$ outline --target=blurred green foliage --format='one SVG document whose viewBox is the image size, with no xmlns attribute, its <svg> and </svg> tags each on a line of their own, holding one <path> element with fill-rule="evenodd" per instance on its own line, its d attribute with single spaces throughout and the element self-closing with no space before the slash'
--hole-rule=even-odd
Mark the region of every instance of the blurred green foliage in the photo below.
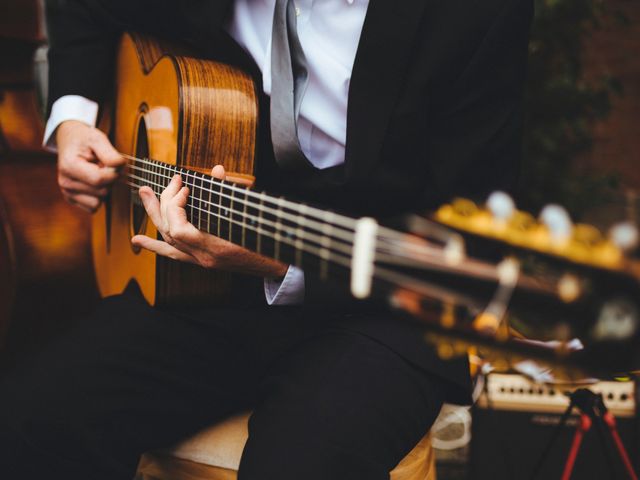
<svg viewBox="0 0 640 480">
<path fill-rule="evenodd" d="M 621 26 L 625 21 L 624 17 L 601 0 L 535 0 L 536 14 L 531 34 L 528 83 L 527 87 L 524 150 L 524 162 L 519 202 L 526 209 L 535 212 L 549 202 L 564 204 L 577 219 L 587 210 L 607 200 L 615 189 L 617 181 L 615 173 L 586 174 L 573 171 L 572 164 L 577 155 L 590 149 L 592 145 L 592 128 L 595 121 L 606 118 L 611 108 L 611 95 L 622 94 L 622 87 L 615 79 L 605 74 L 589 81 L 585 79 L 582 58 L 583 42 L 593 32 L 606 23 L 613 22 Z"/>
</svg>

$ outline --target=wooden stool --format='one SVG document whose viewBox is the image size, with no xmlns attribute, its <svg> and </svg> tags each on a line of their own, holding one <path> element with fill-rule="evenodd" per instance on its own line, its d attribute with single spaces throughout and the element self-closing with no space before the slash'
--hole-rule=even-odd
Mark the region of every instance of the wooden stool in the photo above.
<svg viewBox="0 0 640 480">
<path fill-rule="evenodd" d="M 248 437 L 248 423 L 249 413 L 231 418 L 205 430 L 170 450 L 145 454 L 139 464 L 137 478 L 141 480 L 236 480 L 241 455 Z M 418 444 L 390 473 L 391 480 L 435 480 L 435 459 L 428 433 Z"/>
</svg>

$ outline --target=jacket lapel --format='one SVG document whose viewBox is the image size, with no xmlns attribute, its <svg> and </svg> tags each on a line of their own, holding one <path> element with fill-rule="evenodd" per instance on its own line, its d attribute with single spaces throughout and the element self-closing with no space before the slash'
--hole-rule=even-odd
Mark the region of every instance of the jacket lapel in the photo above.
<svg viewBox="0 0 640 480">
<path fill-rule="evenodd" d="M 391 113 L 403 83 L 403 74 L 411 57 L 412 45 L 423 17 L 425 7 L 429 0 L 371 0 L 365 21 L 354 65 L 350 87 L 347 127 L 346 172 L 347 178 L 357 181 L 366 180 L 366 170 L 379 156 Z"/>
</svg>

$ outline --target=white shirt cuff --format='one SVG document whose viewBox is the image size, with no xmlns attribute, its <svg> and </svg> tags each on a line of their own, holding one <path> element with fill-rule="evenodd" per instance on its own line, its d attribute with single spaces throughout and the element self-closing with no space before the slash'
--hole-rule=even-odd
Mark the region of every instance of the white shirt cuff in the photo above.
<svg viewBox="0 0 640 480">
<path fill-rule="evenodd" d="M 305 290 L 304 273 L 302 270 L 292 265 L 290 265 L 284 278 L 282 281 L 266 278 L 264 280 L 264 289 L 267 302 L 270 305 L 284 306 L 285 305 L 298 305 L 303 303 Z"/>
<path fill-rule="evenodd" d="M 51 113 L 47 122 L 43 142 L 43 146 L 52 151 L 55 151 L 57 147 L 54 133 L 57 128 L 62 122 L 70 120 L 76 120 L 84 123 L 90 126 L 95 126 L 97 119 L 99 107 L 97 103 L 84 97 L 76 95 L 66 95 L 56 100 L 52 107 Z"/>
</svg>

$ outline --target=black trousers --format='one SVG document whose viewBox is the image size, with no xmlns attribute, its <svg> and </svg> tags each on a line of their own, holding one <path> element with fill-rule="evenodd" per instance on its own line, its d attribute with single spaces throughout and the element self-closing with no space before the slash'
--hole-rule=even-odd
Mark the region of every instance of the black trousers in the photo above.
<svg viewBox="0 0 640 480">
<path fill-rule="evenodd" d="M 12 479 L 132 479 L 141 452 L 168 446 L 233 413 L 253 408 L 249 429 L 250 436 L 240 465 L 239 480 L 321 480 L 388 479 L 388 474 L 430 428 L 444 400 L 443 381 L 409 363 L 380 343 L 350 329 L 344 319 L 287 307 L 177 311 L 152 309 L 136 296 L 127 294 L 104 300 L 94 314 L 70 334 L 24 365 L 4 375 L 0 388 L 0 478 Z"/>
</svg>

